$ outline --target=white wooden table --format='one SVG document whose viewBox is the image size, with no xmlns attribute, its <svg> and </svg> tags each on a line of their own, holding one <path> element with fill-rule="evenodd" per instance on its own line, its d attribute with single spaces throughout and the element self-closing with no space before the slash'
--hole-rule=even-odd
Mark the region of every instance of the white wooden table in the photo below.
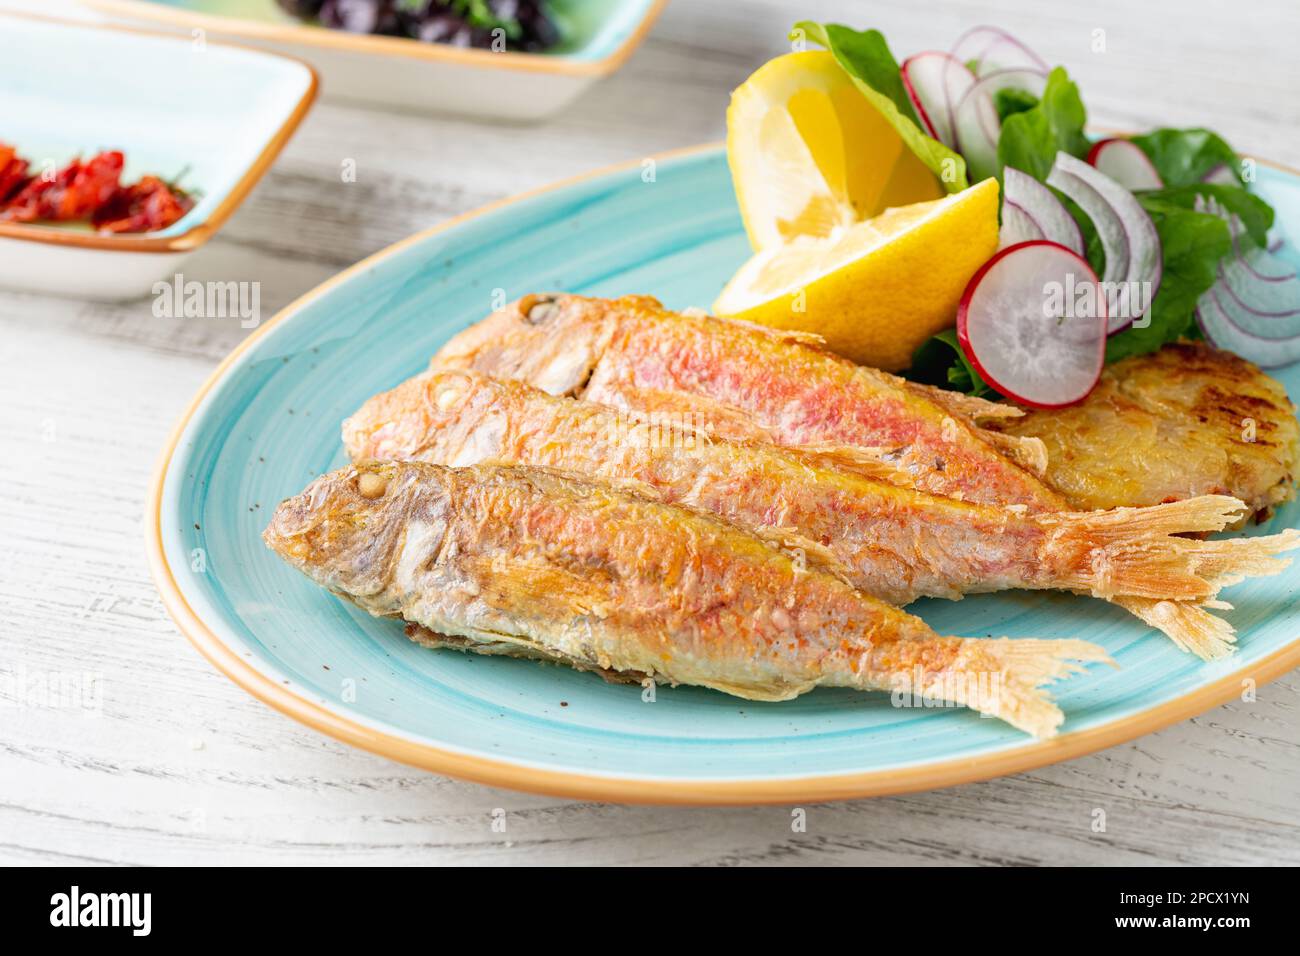
<svg viewBox="0 0 1300 956">
<path fill-rule="evenodd" d="M 181 637 L 159 604 L 143 558 L 142 512 L 147 479 L 170 426 L 213 367 L 246 333 L 236 320 L 155 319 L 147 302 L 113 306 L 0 292 L 0 437 L 8 453 L 0 472 L 0 675 L 102 674 L 102 703 L 97 710 L 0 703 L 0 863 L 539 863 L 1114 864 L 1300 863 L 1300 672 L 1262 688 L 1256 702 L 1231 704 L 1123 747 L 1019 776 L 935 793 L 808 808 L 807 833 L 792 833 L 790 808 L 704 810 L 610 806 L 499 791 L 414 771 L 326 739 L 263 706 L 216 672 Z M 832 2 L 827 0 L 676 0 L 625 69 L 545 126 L 500 126 L 320 103 L 244 207 L 186 268 L 186 279 L 259 280 L 267 315 L 354 261 L 408 234 L 491 200 L 592 168 L 722 136 L 727 93 L 767 56 L 782 51 L 787 26 L 803 16 L 880 27 L 898 54 L 946 44 L 970 24 L 998 22 L 1072 70 L 1099 126 L 1208 125 L 1246 152 L 1300 165 L 1300 71 L 1292 44 L 1300 32 L 1300 7 L 1291 0 L 1255 0 L 1226 12 L 1211 2 Z M 358 182 L 341 185 L 338 170 L 345 157 L 357 160 Z M 1090 52 L 1096 29 L 1106 30 L 1106 53 Z M 490 826 L 497 808 L 506 811 L 506 833 Z M 1097 808 L 1106 811 L 1106 832 L 1091 829 Z"/>
</svg>

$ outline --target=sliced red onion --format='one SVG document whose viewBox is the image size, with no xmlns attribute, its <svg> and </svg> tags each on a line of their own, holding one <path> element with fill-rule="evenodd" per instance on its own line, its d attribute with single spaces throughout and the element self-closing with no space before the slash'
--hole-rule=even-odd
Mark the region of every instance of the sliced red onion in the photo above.
<svg viewBox="0 0 1300 956">
<path fill-rule="evenodd" d="M 993 96 L 1002 89 L 1018 89 L 1040 98 L 1046 83 L 1046 73 L 1031 69 L 1009 69 L 990 74 L 981 78 L 969 89 L 956 106 L 954 120 L 956 147 L 965 158 L 972 183 L 997 174 L 997 145 L 1001 127 Z"/>
<path fill-rule="evenodd" d="M 1124 288 L 1115 290 L 1120 306 L 1110 320 L 1110 333 L 1114 334 L 1132 324 L 1154 299 L 1159 287 L 1163 269 L 1162 249 L 1158 233 L 1150 216 L 1127 189 L 1090 165 L 1060 151 L 1047 180 L 1048 184 L 1070 197 L 1088 214 L 1097 229 L 1106 257 L 1103 283 L 1125 283 Z M 1138 292 L 1139 303 L 1132 302 L 1133 292 Z"/>
<path fill-rule="evenodd" d="M 1006 31 L 992 26 L 978 26 L 966 32 L 954 43 L 952 54 L 960 62 L 964 64 L 976 63 L 975 73 L 981 77 L 1003 70 L 1025 68 L 1046 73 L 1050 67 L 1035 53 L 1024 44 Z"/>
<path fill-rule="evenodd" d="M 1266 339 L 1279 339 L 1300 335 L 1300 309 L 1288 313 L 1272 314 L 1256 312 L 1246 307 L 1232 296 L 1222 284 L 1216 283 L 1198 301 L 1198 306 L 1211 302 L 1234 326 L 1246 333 Z"/>
<path fill-rule="evenodd" d="M 900 68 L 903 82 L 909 97 L 928 132 L 932 137 L 951 147 L 955 144 L 953 128 L 953 106 L 975 82 L 975 77 L 965 65 L 946 52 L 926 51 L 907 58 Z"/>
<path fill-rule="evenodd" d="M 1154 165 L 1144 152 L 1131 141 L 1111 138 L 1098 141 L 1090 151 L 1086 160 L 1097 169 L 1131 191 L 1163 188 L 1164 183 Z"/>
<path fill-rule="evenodd" d="M 1004 396 L 1035 407 L 1054 408 L 1075 403 L 1087 396 L 1099 379 L 1104 361 L 1107 324 L 1106 301 L 1087 262 L 1064 246 L 1041 240 L 1017 244 L 995 254 L 973 277 L 960 300 L 957 315 L 957 336 L 964 353 L 984 380 Z M 1076 314 L 1079 301 L 1084 305 L 1082 314 Z"/>
<path fill-rule="evenodd" d="M 1261 257 L 1268 255 L 1261 250 L 1256 249 L 1248 253 L 1246 258 L 1228 257 L 1219 262 L 1219 278 L 1215 286 L 1220 286 L 1246 309 L 1264 315 L 1284 316 L 1300 310 L 1300 280 L 1294 272 L 1284 275 L 1264 276 L 1247 264 L 1251 258 L 1258 263 Z"/>
<path fill-rule="evenodd" d="M 1235 353 L 1264 368 L 1274 368 L 1300 361 L 1300 336 L 1280 338 L 1264 338 L 1251 334 L 1235 325 L 1223 311 L 1212 297 L 1203 297 L 1196 311 L 1197 322 L 1207 339 L 1215 346 Z"/>
<path fill-rule="evenodd" d="M 1041 226 L 1030 213 L 1007 198 L 1002 207 L 1002 220 L 999 233 L 999 249 L 1029 241 L 1042 240 L 1047 238 Z"/>
<path fill-rule="evenodd" d="M 1225 164 L 1220 163 L 1211 168 L 1208 172 L 1201 177 L 1201 182 L 1208 184 L 1217 185 L 1240 186 L 1241 182 Z"/>
<path fill-rule="evenodd" d="M 1219 216 L 1227 222 L 1232 241 L 1232 254 L 1219 261 L 1217 282 L 1198 300 L 1197 319 L 1208 338 L 1264 366 L 1288 364 L 1287 349 L 1269 351 L 1265 343 L 1285 342 L 1300 335 L 1300 280 L 1295 270 L 1266 250 L 1251 246 L 1243 251 L 1244 224 L 1213 198 L 1198 195 L 1194 204 L 1195 210 Z"/>
<path fill-rule="evenodd" d="M 1051 190 L 1032 176 L 1013 167 L 1007 167 L 1003 169 L 1004 185 L 1003 191 L 1005 204 L 1014 204 L 1030 216 L 1042 233 L 1041 237 L 1064 246 L 1080 256 L 1084 256 L 1085 248 L 1082 233 L 1077 222 Z"/>
</svg>

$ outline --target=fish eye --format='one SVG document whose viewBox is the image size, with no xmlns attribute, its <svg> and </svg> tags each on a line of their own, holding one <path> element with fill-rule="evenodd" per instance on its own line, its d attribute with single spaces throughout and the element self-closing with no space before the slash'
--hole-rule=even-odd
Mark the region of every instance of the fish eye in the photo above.
<svg viewBox="0 0 1300 956">
<path fill-rule="evenodd" d="M 463 394 L 459 386 L 451 384 L 444 384 L 437 389 L 434 398 L 437 408 L 441 411 L 446 411 L 461 400 Z"/>
<path fill-rule="evenodd" d="M 371 472 L 365 472 L 358 477 L 358 493 L 365 499 L 372 500 L 383 496 L 387 492 L 388 480 L 384 476 Z"/>
<path fill-rule="evenodd" d="M 555 296 L 534 294 L 526 297 L 519 302 L 519 311 L 529 324 L 536 325 L 544 323 L 556 313 L 558 307 Z"/>
</svg>

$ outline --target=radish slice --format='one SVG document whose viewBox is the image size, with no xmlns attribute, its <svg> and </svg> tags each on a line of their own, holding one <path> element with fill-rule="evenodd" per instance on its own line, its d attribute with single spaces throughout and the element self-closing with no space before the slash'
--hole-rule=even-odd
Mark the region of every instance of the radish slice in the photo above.
<svg viewBox="0 0 1300 956">
<path fill-rule="evenodd" d="M 1003 204 L 1001 225 L 999 233 L 999 249 L 1029 241 L 1047 239 L 1045 233 L 1033 216 L 1024 209 L 1008 199 Z"/>
<path fill-rule="evenodd" d="M 1096 384 L 1103 368 L 1107 330 L 1106 302 L 1094 274 L 1084 259 L 1062 245 L 1041 240 L 1017 244 L 995 254 L 973 277 L 962 296 L 957 313 L 957 335 L 964 353 L 985 381 L 1008 398 L 1037 408 L 1056 408 L 1083 400 Z"/>
<path fill-rule="evenodd" d="M 1131 191 L 1163 188 L 1163 182 L 1153 163 L 1142 150 L 1130 141 L 1122 139 L 1104 139 L 1095 144 L 1088 154 L 1087 161 L 1097 169 Z"/>
<path fill-rule="evenodd" d="M 1210 301 L 1232 325 L 1248 334 L 1265 339 L 1280 339 L 1300 336 L 1300 310 L 1282 314 L 1270 314 L 1253 311 L 1245 307 L 1229 293 L 1223 285 L 1216 283 L 1198 301 L 1198 306 Z"/>
<path fill-rule="evenodd" d="M 1063 152 L 1059 152 L 1047 181 L 1076 202 L 1094 221 L 1106 255 L 1106 267 L 1103 279 L 1118 305 L 1110 319 L 1111 335 L 1122 330 L 1147 311 L 1159 288 L 1163 268 L 1161 242 L 1152 219 L 1128 190 L 1093 167 Z M 1117 288 L 1108 284 L 1123 282 L 1123 287 Z"/>
<path fill-rule="evenodd" d="M 1215 346 L 1235 353 L 1264 368 L 1274 368 L 1300 361 L 1300 336 L 1275 339 L 1256 336 L 1234 325 L 1213 298 L 1204 298 L 1198 302 L 1196 313 L 1198 324 L 1208 340 Z"/>
<path fill-rule="evenodd" d="M 1201 182 L 1214 185 L 1242 186 L 1241 182 L 1225 164 L 1217 164 L 1201 177 Z"/>
<path fill-rule="evenodd" d="M 965 65 L 946 52 L 928 51 L 907 58 L 900 67 L 903 82 L 909 97 L 928 132 L 932 137 L 951 147 L 955 142 L 953 128 L 953 106 L 975 82 L 975 77 Z"/>
<path fill-rule="evenodd" d="M 952 49 L 953 56 L 962 64 L 976 63 L 975 73 L 980 77 L 1006 69 L 1026 68 L 1046 73 L 1050 68 L 1041 58 L 1020 41 L 1004 30 L 989 26 L 978 26 L 964 33 L 955 43 Z"/>
<path fill-rule="evenodd" d="M 1043 238 L 1067 247 L 1080 256 L 1086 254 L 1081 230 L 1073 217 L 1050 189 L 1028 174 L 1012 167 L 1007 167 L 1003 169 L 1004 183 L 1003 195 L 1006 205 L 1015 205 L 1029 215 L 1041 230 L 1042 236 L 1026 238 Z M 1006 217 L 1004 206 L 1004 226 Z"/>
<path fill-rule="evenodd" d="M 1014 69 L 996 72 L 981 78 L 966 93 L 957 105 L 954 116 L 954 125 L 957 148 L 966 160 L 972 183 L 998 174 L 997 145 L 1001 127 L 993 96 L 1002 89 L 1019 89 L 1041 98 L 1046 82 L 1046 73 L 1028 69 Z"/>
</svg>

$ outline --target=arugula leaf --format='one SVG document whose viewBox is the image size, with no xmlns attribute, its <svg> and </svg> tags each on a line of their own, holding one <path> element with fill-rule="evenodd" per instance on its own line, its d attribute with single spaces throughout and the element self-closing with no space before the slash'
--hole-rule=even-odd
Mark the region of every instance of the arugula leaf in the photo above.
<svg viewBox="0 0 1300 956">
<path fill-rule="evenodd" d="M 995 110 L 1000 121 L 1005 121 L 1008 116 L 1029 110 L 1038 105 L 1039 99 L 1027 91 L 1011 87 L 1007 87 L 996 91 L 993 98 Z"/>
<path fill-rule="evenodd" d="M 1151 160 L 1167 188 L 1185 186 L 1199 183 L 1202 177 L 1219 165 L 1223 165 L 1240 181 L 1239 157 L 1224 140 L 1212 131 L 1201 128 L 1176 129 L 1164 128 L 1130 138 Z"/>
<path fill-rule="evenodd" d="M 1218 216 L 1194 211 L 1172 202 L 1154 199 L 1143 195 L 1143 204 L 1152 217 L 1160 237 L 1163 253 L 1163 275 L 1150 312 L 1150 325 L 1145 328 L 1131 328 L 1111 337 L 1107 342 L 1106 359 L 1108 363 L 1127 357 L 1149 353 L 1181 337 L 1197 337 L 1199 333 L 1194 317 L 1197 301 L 1216 280 L 1218 260 L 1231 252 L 1231 238 L 1227 223 Z"/>
<path fill-rule="evenodd" d="M 999 169 L 1008 165 L 1030 174 L 1040 181 L 1045 181 L 1059 150 L 1081 158 L 1086 156 L 1091 144 L 1082 132 L 1088 117 L 1077 87 L 1062 67 L 1057 67 L 1050 73 L 1041 98 L 1033 108 L 1008 115 L 1003 122 L 998 144 Z"/>
<path fill-rule="evenodd" d="M 882 34 L 877 30 L 859 31 L 840 25 L 801 21 L 795 25 L 795 30 L 802 31 L 807 38 L 831 51 L 840 65 L 849 75 L 855 85 L 899 134 L 905 145 L 937 176 L 947 192 L 956 193 L 968 188 L 965 159 L 924 132 L 903 84 L 899 67 Z"/>
<path fill-rule="evenodd" d="M 945 329 L 924 342 L 915 353 L 911 367 L 905 374 L 910 379 L 959 391 L 979 397 L 993 391 L 969 361 L 959 344 L 955 329 Z"/>
<path fill-rule="evenodd" d="M 1251 240 L 1261 247 L 1267 245 L 1267 235 L 1274 222 L 1274 211 L 1264 200 L 1240 187 L 1214 184 L 1198 183 L 1194 185 L 1139 192 L 1135 195 L 1143 205 L 1154 204 L 1170 204 L 1193 210 L 1198 195 L 1213 198 L 1222 206 L 1240 218 Z"/>
</svg>

